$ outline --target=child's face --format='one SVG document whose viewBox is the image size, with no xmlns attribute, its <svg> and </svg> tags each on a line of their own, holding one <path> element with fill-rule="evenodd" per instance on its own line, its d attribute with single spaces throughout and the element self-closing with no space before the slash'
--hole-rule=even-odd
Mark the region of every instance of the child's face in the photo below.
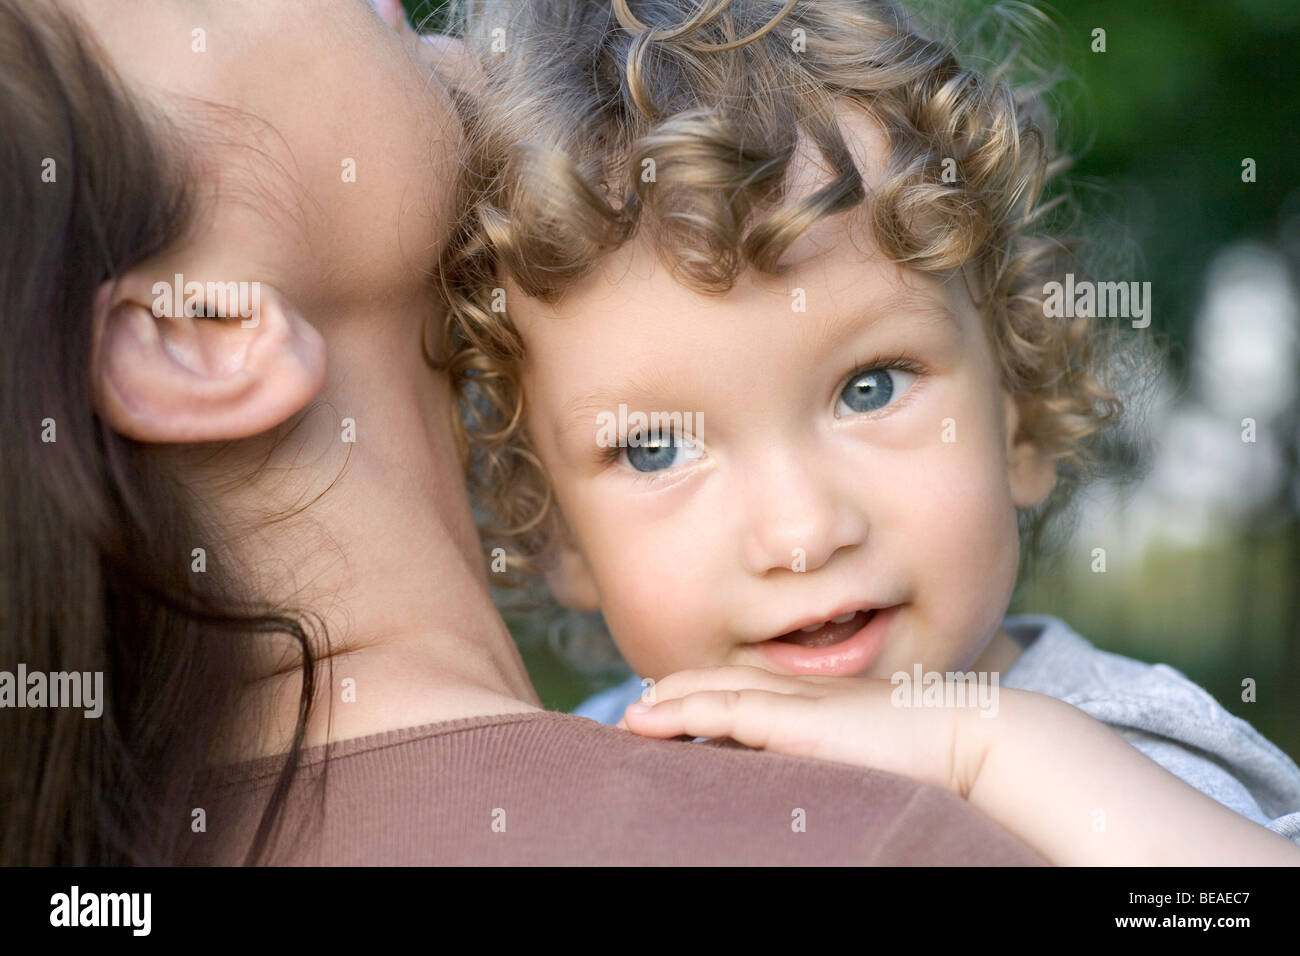
<svg viewBox="0 0 1300 956">
<path fill-rule="evenodd" d="M 849 213 L 823 222 L 787 253 L 793 269 L 779 279 L 748 271 L 725 296 L 701 295 L 678 284 L 641 244 L 627 244 L 552 308 L 509 289 L 510 310 L 525 340 L 528 425 L 572 539 L 550 581 L 558 596 L 572 606 L 602 609 L 617 644 L 634 672 L 656 679 L 687 667 L 745 663 L 784 673 L 885 677 L 919 663 L 927 670 L 969 669 L 995 634 L 1012 592 L 1018 557 L 1015 509 L 1038 503 L 1053 487 L 1054 464 L 1013 441 L 1016 405 L 1001 389 L 995 358 L 964 285 L 901 269 L 880 256 L 857 229 L 849 235 Z M 694 445 L 661 448 L 605 447 L 621 402 L 631 413 L 679 413 L 694 431 Z M 849 619 L 806 635 L 799 629 L 849 614 Z M 911 370 L 888 369 L 901 355 Z"/>
</svg>

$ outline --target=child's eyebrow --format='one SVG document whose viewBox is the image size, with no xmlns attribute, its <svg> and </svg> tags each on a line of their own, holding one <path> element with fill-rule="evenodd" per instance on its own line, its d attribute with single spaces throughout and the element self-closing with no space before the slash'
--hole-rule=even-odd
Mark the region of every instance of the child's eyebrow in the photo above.
<svg viewBox="0 0 1300 956">
<path fill-rule="evenodd" d="M 901 293 L 849 308 L 835 310 L 835 314 L 822 322 L 806 322 L 807 348 L 816 351 L 833 351 L 846 340 L 866 329 L 915 318 L 930 319 L 944 330 L 960 336 L 962 329 L 960 318 L 947 303 L 923 294 Z M 625 404 L 628 410 L 648 413 L 670 411 L 661 405 L 672 389 L 660 369 L 607 387 L 573 397 L 561 406 L 554 420 L 554 432 L 561 445 L 581 427 L 590 428 L 593 436 L 597 433 L 597 415 L 601 412 L 617 413 L 618 405 Z M 811 312 L 807 314 L 793 313 L 799 319 L 816 318 Z"/>
<path fill-rule="evenodd" d="M 576 431 L 579 426 L 588 425 L 595 436 L 597 429 L 596 415 L 603 411 L 617 413 L 618 404 L 625 404 L 629 411 L 639 411 L 647 413 L 667 410 L 654 403 L 663 402 L 666 384 L 659 374 L 646 377 L 638 377 L 604 388 L 572 398 L 561 407 L 555 421 L 555 433 L 561 440 Z"/>
<path fill-rule="evenodd" d="M 809 347 L 823 350 L 832 348 L 867 328 L 873 328 L 882 324 L 918 318 L 929 318 L 943 331 L 961 336 L 962 321 L 949 304 L 925 295 L 910 293 L 895 295 L 870 302 L 863 306 L 840 309 L 821 323 L 808 323 L 805 330 Z"/>
</svg>

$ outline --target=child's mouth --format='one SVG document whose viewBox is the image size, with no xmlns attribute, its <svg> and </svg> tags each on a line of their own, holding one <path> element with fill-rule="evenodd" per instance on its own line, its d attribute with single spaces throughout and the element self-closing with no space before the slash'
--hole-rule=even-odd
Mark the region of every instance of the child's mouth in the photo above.
<svg viewBox="0 0 1300 956">
<path fill-rule="evenodd" d="M 894 605 L 886 607 L 862 609 L 792 631 L 753 645 L 767 669 L 792 675 L 858 676 L 870 669 L 883 650 L 894 620 L 903 606 Z"/>
<path fill-rule="evenodd" d="M 807 648 L 818 648 L 830 646 L 846 640 L 866 625 L 867 621 L 875 612 L 862 610 L 778 636 L 774 640 L 785 643 L 795 644 Z"/>
</svg>

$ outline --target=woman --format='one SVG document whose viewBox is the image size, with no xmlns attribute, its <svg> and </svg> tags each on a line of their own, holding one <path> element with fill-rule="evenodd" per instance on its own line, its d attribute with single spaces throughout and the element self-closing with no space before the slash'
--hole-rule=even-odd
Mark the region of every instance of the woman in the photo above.
<svg viewBox="0 0 1300 956">
<path fill-rule="evenodd" d="M 99 718 L 34 695 L 2 709 L 0 860 L 7 863 L 325 862 L 1040 862 L 1038 857 L 949 794 L 889 775 L 765 754 L 647 740 L 542 708 L 508 632 L 491 604 L 451 430 L 449 383 L 427 366 L 421 343 L 438 320 L 432 271 L 453 219 L 457 132 L 448 98 L 408 37 L 390 30 L 359 0 L 290 1 L 215 4 L 0 0 L 2 220 L 15 225 L 0 238 L 4 524 L 0 578 L 3 666 L 30 674 L 102 673 L 104 704 Z"/>
</svg>

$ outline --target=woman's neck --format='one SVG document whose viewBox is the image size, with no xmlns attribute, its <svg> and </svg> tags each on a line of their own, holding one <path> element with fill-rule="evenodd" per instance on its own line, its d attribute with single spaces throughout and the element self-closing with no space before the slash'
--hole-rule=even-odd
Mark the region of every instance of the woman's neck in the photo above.
<svg viewBox="0 0 1300 956">
<path fill-rule="evenodd" d="M 535 710 L 541 707 L 514 642 L 490 599 L 487 574 L 450 429 L 453 401 L 448 383 L 425 365 L 418 343 L 383 341 L 382 325 L 349 319 L 328 345 L 333 366 L 321 398 L 299 421 L 272 440 L 252 478 L 235 489 L 210 483 L 225 515 L 240 515 L 239 549 L 260 593 L 282 595 L 286 606 L 320 616 L 329 645 L 316 633 L 319 694 L 304 743 L 309 746 L 410 726 L 478 715 Z M 222 761 L 283 752 L 291 741 L 302 686 L 296 642 L 276 637 L 261 646 L 244 714 L 250 716 Z M 217 462 L 208 462 L 208 474 L 219 471 Z"/>
</svg>

